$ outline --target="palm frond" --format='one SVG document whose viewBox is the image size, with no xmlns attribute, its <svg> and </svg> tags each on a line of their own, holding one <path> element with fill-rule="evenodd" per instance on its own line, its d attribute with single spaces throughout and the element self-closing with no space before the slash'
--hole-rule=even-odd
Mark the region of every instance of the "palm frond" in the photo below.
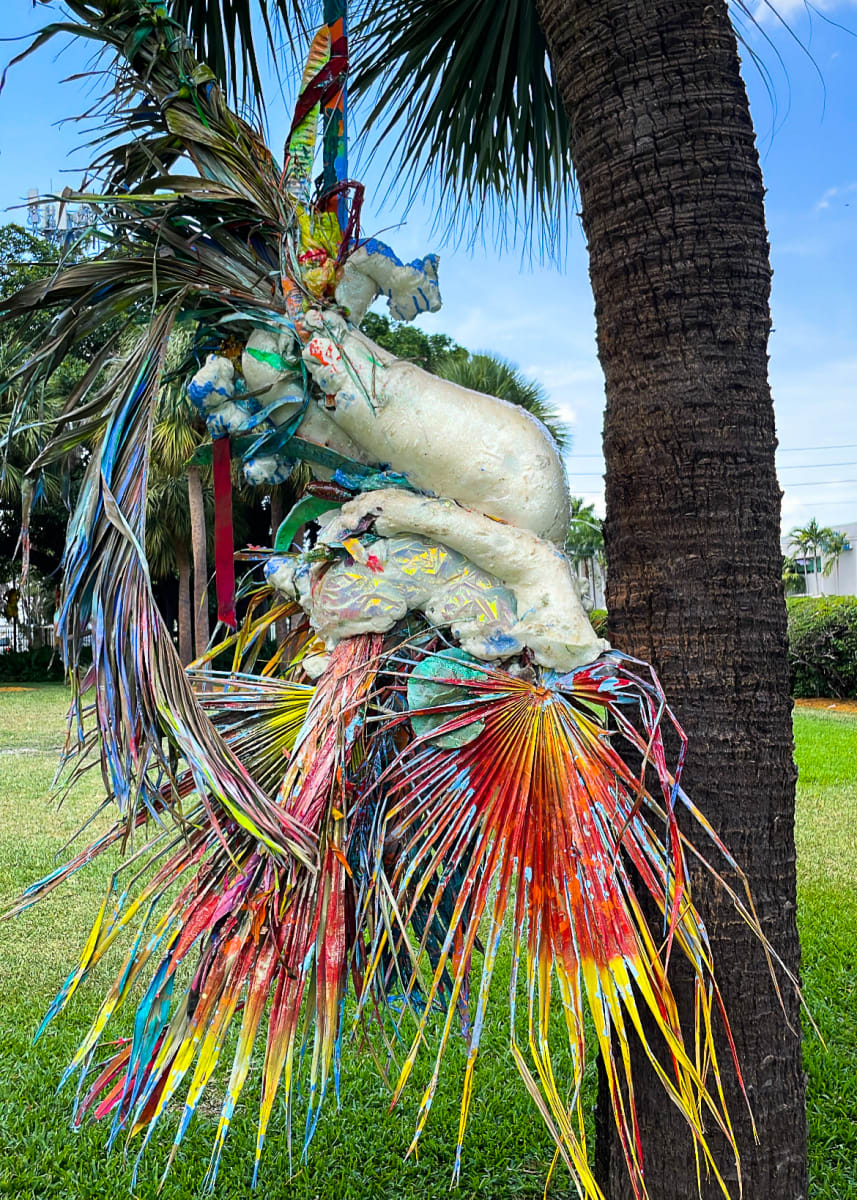
<svg viewBox="0 0 857 1200">
<path fill-rule="evenodd" d="M 277 64 L 282 54 L 284 40 L 294 51 L 295 41 L 305 34 L 312 5 L 296 0 L 239 0 L 170 0 L 168 8 L 173 19 L 184 28 L 193 46 L 196 56 L 210 66 L 224 90 L 238 100 L 246 101 L 251 96 L 256 103 L 263 97 L 263 85 L 259 63 L 255 47 L 259 40 L 254 30 L 254 13 L 264 32 L 264 39 L 273 62 Z"/>
<path fill-rule="evenodd" d="M 254 103 L 261 105 L 263 88 L 257 47 L 259 26 L 274 64 L 280 58 L 285 41 L 293 51 L 296 37 L 303 37 L 310 6 L 298 0 L 219 0 L 167 0 L 162 9 L 164 26 L 171 21 L 184 32 L 197 57 L 208 64 L 224 91 L 236 100 L 246 101 L 252 95 Z M 78 16 L 115 11 L 117 7 L 69 0 L 67 7 Z"/>
<path fill-rule="evenodd" d="M 353 92 L 370 106 L 363 125 L 379 143 L 392 140 L 395 177 L 405 179 L 413 192 L 422 189 L 447 213 L 451 225 L 473 213 L 477 221 L 494 206 L 522 226 L 538 225 L 545 245 L 555 247 L 565 221 L 572 174 L 565 112 L 547 57 L 546 46 L 532 0 L 503 0 L 489 5 L 477 0 L 393 0 L 383 5 L 370 7 L 353 40 Z"/>
<path fill-rule="evenodd" d="M 412 1150 L 428 1119 L 450 1033 L 465 1009 L 468 1048 L 455 1167 L 457 1177 L 479 1050 L 501 935 L 511 916 L 512 977 L 509 994 L 512 1056 L 582 1194 L 602 1200 L 588 1160 L 580 1094 L 587 1051 L 583 1006 L 592 1012 L 619 1133 L 636 1197 L 647 1196 L 628 1047 L 637 1036 L 670 1101 L 684 1113 L 700 1159 L 728 1194 L 705 1131 L 715 1125 L 738 1158 L 730 1118 L 725 1106 L 713 1031 L 718 1017 L 732 1046 L 704 925 L 691 900 L 685 863 L 686 842 L 674 815 L 675 801 L 683 803 L 721 852 L 725 852 L 667 767 L 660 724 L 672 720 L 656 680 L 638 677 L 634 661 L 614 655 L 551 682 L 519 679 L 488 667 L 436 680 L 458 691 L 460 699 L 441 706 L 446 722 L 409 743 L 382 777 L 391 795 L 377 842 L 376 876 L 386 847 L 400 847 L 388 886 L 368 891 L 357 922 L 373 933 L 355 1024 L 383 998 L 392 976 L 404 981 L 398 1036 L 410 1044 L 393 1097 L 401 1096 L 419 1053 L 434 1039 L 434 1065 L 420 1108 Z M 696 980 L 696 1025 L 682 1030 L 667 971 L 672 949 L 684 956 Z M 558 1080 L 550 1027 L 555 995 L 560 1002 L 571 1053 L 572 1077 Z M 645 891 L 664 917 L 664 941 L 659 947 L 650 933 L 635 886 Z M 474 1010 L 466 1002 L 481 928 L 486 939 Z M 462 747 L 443 749 L 442 737 L 464 728 L 479 731 Z M 748 900 L 733 894 L 733 901 L 764 942 Z M 653 773 L 659 796 L 645 786 L 648 770 Z M 441 1031 L 432 1039 L 439 1010 Z"/>
<path fill-rule="evenodd" d="M 704 925 L 692 902 L 685 859 L 690 853 L 712 871 L 773 960 L 748 898 L 718 874 L 679 828 L 673 807 L 681 804 L 742 886 L 742 872 L 680 787 L 682 751 L 675 772 L 667 764 L 661 727 L 666 723 L 683 740 L 654 675 L 617 653 L 563 677 L 529 678 L 479 664 L 463 672 L 446 656 L 432 676 L 443 696 L 428 728 L 405 700 L 414 671 L 434 656 L 431 634 L 402 645 L 369 635 L 340 642 L 316 688 L 249 672 L 191 670 L 199 707 L 231 753 L 283 814 L 317 841 L 317 871 L 264 853 L 258 838 L 225 807 L 215 822 L 192 762 L 177 779 L 165 779 L 149 810 L 135 816 L 137 830 L 182 803 L 183 826 L 162 825 L 115 875 L 82 955 L 45 1019 L 56 1017 L 120 936 L 131 938 L 121 970 L 65 1075 L 78 1077 L 76 1118 L 113 1116 L 111 1137 L 142 1135 L 141 1154 L 169 1106 L 183 1107 L 169 1167 L 222 1055 L 230 1025 L 239 1021 L 238 1039 L 206 1181 L 211 1187 L 267 1011 L 255 1176 L 278 1093 L 285 1092 L 288 1144 L 300 1080 L 307 1148 L 331 1079 L 338 1081 L 348 975 L 354 976 L 358 1001 L 350 1025 L 372 1051 L 373 1022 L 384 1044 L 378 1062 L 400 1059 L 394 1102 L 402 1096 L 421 1051 L 434 1059 L 418 1113 L 413 1147 L 426 1126 L 451 1033 L 460 1028 L 468 1049 L 453 1173 L 458 1174 L 501 934 L 511 937 L 510 1046 L 513 1059 L 582 1195 L 604 1200 L 588 1164 L 580 1092 L 589 1055 L 601 1054 L 635 1196 L 647 1196 L 628 1042 L 638 1037 L 669 1101 L 683 1112 L 703 1167 L 727 1189 L 708 1142 L 713 1127 L 737 1155 L 714 1038 L 718 1023 L 734 1061 L 734 1051 Z M 669 977 L 670 959 L 679 954 L 688 964 L 697 989 L 692 1028 L 681 1027 Z M 129 1003 L 138 982 L 133 1038 L 95 1067 L 97 1049 L 113 1016 Z M 23 896 L 23 908 L 126 834 L 119 821 L 111 832 Z M 230 640 L 236 663 L 252 661 L 261 632 L 282 614 L 252 611 Z M 561 1068 L 552 1013 L 560 1003 L 571 1065 Z M 663 915 L 664 937 L 657 943 L 642 913 L 643 893 Z M 178 971 L 195 956 L 191 985 L 178 995 Z M 585 1032 L 584 1007 L 595 1017 L 594 1046 Z"/>
<path fill-rule="evenodd" d="M 64 564 L 64 585 L 57 632 L 70 667 L 80 662 L 82 644 L 91 636 L 94 680 L 97 684 L 96 714 L 105 783 L 132 831 L 140 804 L 154 808 L 162 778 L 173 780 L 173 769 L 161 741 L 165 738 L 188 761 L 215 828 L 219 827 L 214 803 L 260 840 L 274 856 L 295 856 L 312 865 L 315 855 L 314 839 L 268 800 L 219 736 L 197 702 L 154 602 L 144 546 L 149 454 L 160 373 L 177 304 L 161 312 L 129 358 L 115 373 L 109 421 L 97 452 L 92 456 L 69 528 Z"/>
<path fill-rule="evenodd" d="M 275 1098 L 282 1082 L 290 1109 L 297 1069 L 298 1033 L 304 1000 L 314 1008 L 315 1046 L 306 1073 L 316 1120 L 335 1059 L 350 953 L 342 810 L 347 804 L 345 773 L 364 722 L 360 719 L 377 669 L 379 638 L 353 639 L 338 647 L 324 682 L 315 688 L 258 676 L 200 674 L 200 704 L 229 747 L 260 785 L 280 786 L 280 810 L 298 824 L 318 831 L 321 849 L 320 871 L 295 873 L 291 863 L 278 864 L 238 822 L 227 816 L 218 827 L 206 818 L 205 805 L 192 802 L 198 785 L 192 768 L 172 786 L 174 793 L 192 800 L 181 832 L 163 828 L 116 873 L 80 958 L 49 1011 L 39 1032 L 66 1007 L 78 988 L 123 933 L 134 931 L 121 970 L 60 1082 L 78 1075 L 76 1123 L 88 1113 L 113 1117 L 111 1143 L 123 1130 L 129 1139 L 144 1131 L 140 1154 L 187 1075 L 192 1072 L 170 1160 L 174 1157 L 221 1055 L 228 1030 L 243 1000 L 239 1037 L 206 1181 L 213 1185 L 231 1118 L 249 1071 L 252 1050 L 269 1003 L 256 1160 L 258 1166 Z M 125 1005 L 150 965 L 150 979 L 137 1003 L 133 1038 L 94 1070 L 94 1057 L 109 1022 Z M 92 848 L 27 892 L 19 909 L 33 902 L 92 857 Z M 177 971 L 197 951 L 198 965 L 182 997 L 174 997 Z M 119 838 L 117 827 L 97 844 L 98 853 Z M 295 748 L 283 780 L 284 754 Z M 315 1118 L 307 1123 L 307 1141 L 315 1128 Z M 119 882 L 133 864 L 132 880 Z M 181 885 L 171 902 L 166 894 Z"/>
</svg>

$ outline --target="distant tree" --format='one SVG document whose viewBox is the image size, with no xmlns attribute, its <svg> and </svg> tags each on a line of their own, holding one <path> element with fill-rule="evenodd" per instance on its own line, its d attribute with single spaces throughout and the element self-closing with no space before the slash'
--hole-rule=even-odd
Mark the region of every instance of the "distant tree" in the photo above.
<svg viewBox="0 0 857 1200">
<path fill-rule="evenodd" d="M 12 295 L 27 284 L 54 271 L 59 263 L 59 251 L 49 240 L 37 236 L 16 223 L 8 223 L 0 226 L 0 299 Z M 51 319 L 50 314 L 39 312 L 27 318 L 27 331 L 30 337 L 47 325 Z M 22 331 L 21 321 L 14 321 L 5 325 L 0 333 L 0 338 L 5 343 L 16 339 Z"/>
<path fill-rule="evenodd" d="M 172 475 L 160 468 L 153 468 L 147 496 L 147 516 L 146 551 L 153 579 L 163 581 L 178 576 L 178 645 L 181 661 L 186 667 L 193 657 L 193 608 L 191 596 L 191 535 L 186 478 L 183 473 Z"/>
<path fill-rule="evenodd" d="M 368 312 L 359 328 L 371 339 L 397 357 L 414 362 L 426 370 L 436 374 L 440 365 L 451 358 L 467 357 L 467 351 L 446 334 L 429 334 L 414 325 L 394 322 L 380 314 Z"/>
<path fill-rule="evenodd" d="M 839 587 L 839 563 L 842 555 L 850 546 L 848 537 L 842 532 L 830 529 L 823 548 L 824 563 L 823 573 L 826 578 L 835 572 L 836 589 L 838 593 Z"/>
<path fill-rule="evenodd" d="M 0 325 L 0 559 L 4 563 L 3 576 L 12 579 L 20 572 L 20 555 L 15 558 L 21 525 L 24 482 L 27 471 L 49 437 L 50 424 L 112 330 L 101 330 L 76 346 L 56 370 L 42 396 L 37 420 L 29 412 L 24 420 L 17 411 L 18 393 L 13 373 L 26 357 L 28 344 L 38 338 L 52 318 L 50 314 L 37 312 L 24 319 L 11 319 Z M 31 481 L 33 501 L 30 517 L 30 562 L 35 571 L 47 580 L 55 576 L 61 562 L 70 508 L 74 501 L 86 461 L 86 447 L 76 447 L 60 462 L 47 466 Z M 61 251 L 55 244 L 12 222 L 0 226 L 0 302 L 24 286 L 53 273 L 60 263 Z M 80 249 L 61 254 L 65 262 L 81 255 Z"/>
<path fill-rule="evenodd" d="M 820 526 L 814 516 L 805 526 L 793 528 L 789 535 L 789 548 L 795 550 L 804 561 L 806 573 L 815 576 L 815 594 L 823 594 L 823 588 L 821 583 L 823 555 L 830 539 L 834 537 L 834 532 L 831 528 Z M 807 568 L 810 560 L 812 564 L 811 570 Z"/>
<path fill-rule="evenodd" d="M 205 435 L 205 427 L 188 396 L 183 377 L 179 375 L 166 385 L 159 399 L 152 444 L 153 481 L 147 520 L 147 548 L 150 555 L 156 547 L 159 564 L 165 566 L 171 560 L 179 579 L 179 643 L 182 660 L 186 665 L 194 655 L 184 655 L 192 642 L 196 657 L 205 652 L 210 636 L 210 628 L 207 597 L 208 565 L 206 506 L 206 489 L 210 495 L 209 470 L 191 462 L 194 451 Z M 191 344 L 190 334 L 182 329 L 172 336 L 168 353 L 167 370 L 176 370 L 187 358 Z M 193 592 L 192 607 L 186 593 L 191 580 Z M 186 605 L 192 609 L 192 624 L 188 623 Z M 172 546 L 172 560 L 168 549 Z"/>
<path fill-rule="evenodd" d="M 593 504 L 586 504 L 582 498 L 573 496 L 571 500 L 571 517 L 566 549 L 569 557 L 578 575 L 584 582 L 592 604 L 597 604 L 596 575 L 600 580 L 603 595 L 604 547 L 602 520 L 596 515 Z"/>
<path fill-rule="evenodd" d="M 806 593 L 807 588 L 805 571 L 795 557 L 787 556 L 783 558 L 783 569 L 782 576 L 786 595 L 801 595 Z"/>
</svg>

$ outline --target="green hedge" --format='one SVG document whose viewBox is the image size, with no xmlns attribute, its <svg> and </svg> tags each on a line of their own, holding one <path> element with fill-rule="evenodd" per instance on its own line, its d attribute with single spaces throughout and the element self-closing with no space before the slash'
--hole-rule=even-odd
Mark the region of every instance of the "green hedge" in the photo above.
<svg viewBox="0 0 857 1200">
<path fill-rule="evenodd" d="M 59 653 L 55 654 L 51 647 L 43 647 L 28 652 L 8 651 L 0 654 L 0 683 L 42 682 L 61 681 L 64 677 L 62 660 Z"/>
<path fill-rule="evenodd" d="M 857 597 L 824 596 L 820 597 L 795 596 L 788 599 L 788 654 L 792 693 L 797 698 L 857 698 Z M 607 637 L 607 615 L 604 609 L 596 609 L 589 616 L 597 635 Z"/>
<path fill-rule="evenodd" d="M 787 599 L 788 615 L 789 664 L 793 696 L 801 698 L 825 697 L 842 698 L 857 698 L 857 596 L 808 597 L 800 596 Z"/>
</svg>

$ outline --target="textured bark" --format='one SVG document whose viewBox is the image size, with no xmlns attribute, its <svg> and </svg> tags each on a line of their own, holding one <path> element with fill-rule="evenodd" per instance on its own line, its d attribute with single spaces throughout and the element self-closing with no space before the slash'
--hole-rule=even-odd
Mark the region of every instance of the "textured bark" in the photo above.
<svg viewBox="0 0 857 1200">
<path fill-rule="evenodd" d="M 198 466 L 190 466 L 187 471 L 188 492 L 192 542 L 193 564 L 193 616 L 195 657 L 200 657 L 206 650 L 210 636 L 210 627 L 207 594 L 206 590 L 208 577 L 205 516 L 203 493 L 200 469 Z"/>
<path fill-rule="evenodd" d="M 182 665 L 187 666 L 193 657 L 192 636 L 191 568 L 187 547 L 183 541 L 176 539 L 175 552 L 178 569 L 178 630 L 179 654 Z"/>
<path fill-rule="evenodd" d="M 599 354 L 606 380 L 605 451 L 607 470 L 607 599 L 612 644 L 655 665 L 690 740 L 687 787 L 748 872 L 762 926 L 786 962 L 796 971 L 800 953 L 795 921 L 794 782 L 779 535 L 780 495 L 774 467 L 775 426 L 767 373 L 770 272 L 761 175 L 733 29 L 722 0 L 536 0 L 568 114 L 596 307 Z M 707 922 L 758 1129 L 757 1146 L 733 1079 L 727 1095 L 741 1148 L 744 1195 L 756 1200 L 801 1200 L 807 1192 L 805 1102 L 799 1040 L 786 1026 L 760 948 L 712 883 L 694 874 L 694 894 Z M 646 1175 L 652 1200 L 685 1200 L 697 1192 L 691 1137 L 638 1055 L 637 1104 L 643 1129 Z M 600 1106 L 596 1157 L 608 1200 L 625 1200 L 631 1193 L 617 1139 Z M 675 977 L 685 1021 L 691 1017 L 689 990 L 679 974 Z M 797 1028 L 799 1017 L 794 994 L 784 993 L 789 1020 Z M 718 1158 L 734 1185 L 734 1169 L 722 1151 Z M 703 1182 L 703 1196 L 720 1195 L 715 1184 Z"/>
</svg>

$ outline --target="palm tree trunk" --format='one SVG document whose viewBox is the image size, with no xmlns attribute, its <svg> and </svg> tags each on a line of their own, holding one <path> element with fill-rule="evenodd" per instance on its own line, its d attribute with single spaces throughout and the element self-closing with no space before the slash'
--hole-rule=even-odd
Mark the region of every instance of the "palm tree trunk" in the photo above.
<svg viewBox="0 0 857 1200">
<path fill-rule="evenodd" d="M 187 666 L 193 657 L 192 638 L 191 568 L 186 544 L 178 538 L 175 543 L 175 552 L 178 569 L 178 623 L 179 655 L 183 666 Z"/>
<path fill-rule="evenodd" d="M 187 468 L 189 510 L 191 526 L 193 561 L 193 600 L 195 657 L 201 656 L 206 650 L 210 636 L 210 630 L 206 590 L 208 577 L 205 518 L 203 493 L 200 469 L 196 464 Z"/>
<path fill-rule="evenodd" d="M 654 664 L 691 742 L 686 781 L 691 793 L 749 873 L 762 926 L 788 965 L 798 967 L 791 715 L 779 533 L 780 501 L 774 461 L 775 427 L 767 371 L 770 271 L 760 169 L 734 32 L 722 0 L 536 0 L 570 122 L 607 396 L 605 422 L 607 603 L 612 644 Z M 756 1146 L 735 1079 L 729 1082 L 728 1099 L 741 1151 L 745 1196 L 758 1200 L 799 1200 L 807 1195 L 805 1097 L 799 1038 L 785 1025 L 761 949 L 711 881 L 695 872 L 693 890 L 713 937 L 714 954 L 760 1136 Z M 638 1097 L 649 1193 L 658 1200 L 684 1200 L 697 1190 L 691 1135 L 637 1052 Z M 602 1090 L 596 1156 L 602 1186 L 611 1200 L 625 1200 L 632 1194 Z M 680 1006 L 688 1023 L 694 1001 L 686 979 L 674 970 Z M 799 1028 L 796 998 L 784 995 L 789 1021 Z M 719 1161 L 738 1194 L 728 1156 L 721 1152 Z M 721 1195 L 715 1183 L 703 1180 L 702 1196 Z"/>
</svg>

